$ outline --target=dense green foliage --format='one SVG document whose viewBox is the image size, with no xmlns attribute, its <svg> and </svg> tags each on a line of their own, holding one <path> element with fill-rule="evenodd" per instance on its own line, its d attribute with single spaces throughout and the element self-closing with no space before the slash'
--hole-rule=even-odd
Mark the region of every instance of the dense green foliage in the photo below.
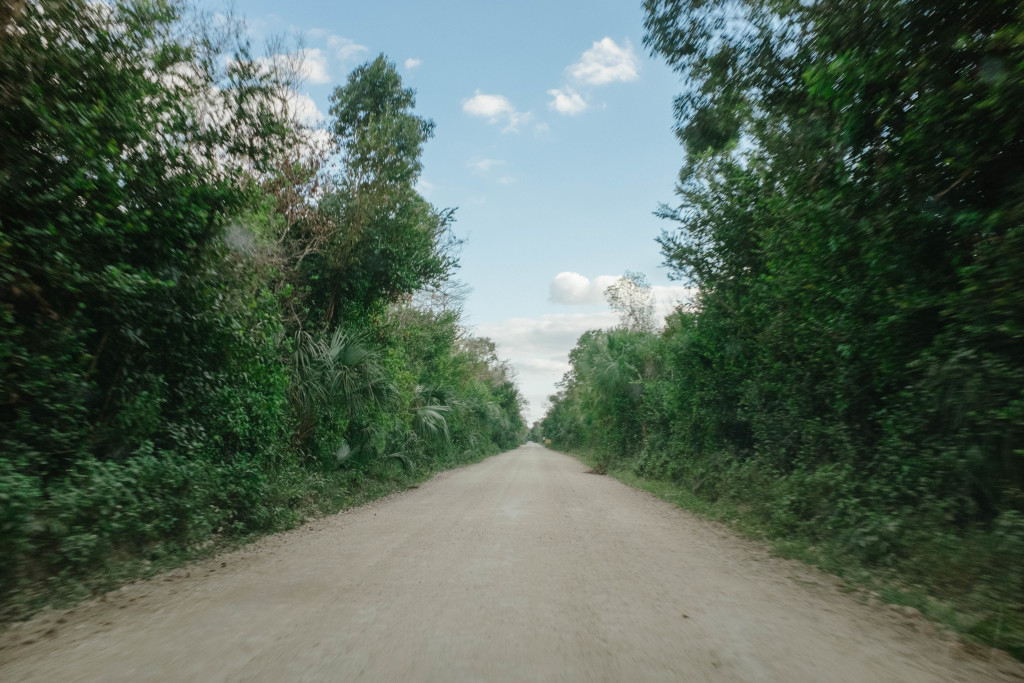
<svg viewBox="0 0 1024 683">
<path fill-rule="evenodd" d="M 520 397 L 507 366 L 495 358 L 493 344 L 467 336 L 453 311 L 410 304 L 411 293 L 443 284 L 457 266 L 450 211 L 437 210 L 415 192 L 422 148 L 434 126 L 413 114 L 414 96 L 383 56 L 357 69 L 335 93 L 330 132 L 307 130 L 290 115 L 292 79 L 285 58 L 255 59 L 232 21 L 189 15 L 174 1 L 99 3 L 77 0 L 6 4 L 0 12 L 0 510 L 0 591 L 5 599 L 50 577 L 85 578 L 126 557 L 156 559 L 222 538 L 289 525 L 304 514 L 337 506 L 366 483 L 448 466 L 515 445 L 521 438 Z"/>
<path fill-rule="evenodd" d="M 684 484 L 707 500 L 731 500 L 753 509 L 776 534 L 831 548 L 844 562 L 891 571 L 974 610 L 970 631 L 1024 653 L 1024 286 L 1024 111 L 1024 7 L 1015 2 L 827 2 L 646 0 L 646 43 L 684 77 L 685 89 L 676 102 L 678 134 L 687 151 L 678 186 L 679 203 L 660 212 L 679 226 L 659 238 L 666 263 L 677 277 L 699 288 L 695 306 L 674 312 L 659 335 L 622 329 L 584 334 L 571 358 L 572 369 L 539 431 L 562 447 L 595 449 L 607 464 Z"/>
</svg>

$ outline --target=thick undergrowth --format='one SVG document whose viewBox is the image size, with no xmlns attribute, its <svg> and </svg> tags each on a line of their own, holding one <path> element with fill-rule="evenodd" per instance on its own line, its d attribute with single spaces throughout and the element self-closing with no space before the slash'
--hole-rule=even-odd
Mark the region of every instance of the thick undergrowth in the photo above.
<svg viewBox="0 0 1024 683">
<path fill-rule="evenodd" d="M 595 453 L 599 467 L 669 484 L 703 505 L 725 505 L 760 530 L 834 569 L 865 570 L 960 609 L 962 630 L 1024 656 L 1024 291 L 1015 275 L 1024 268 L 1024 118 L 1016 103 L 1024 93 L 1024 13 L 1016 3 L 928 2 L 647 2 L 646 44 L 684 77 L 684 90 L 674 103 L 686 160 L 678 184 L 678 203 L 659 212 L 675 225 L 659 238 L 666 265 L 695 291 L 658 332 L 642 320 L 646 291 L 638 277 L 624 279 L 610 300 L 625 312 L 620 329 L 586 332 L 570 356 L 571 368 L 537 432 L 558 447 Z"/>
<path fill-rule="evenodd" d="M 489 340 L 470 337 L 460 322 L 454 281 L 459 241 L 452 236 L 452 211 L 435 208 L 415 191 L 423 145 L 433 136 L 433 123 L 414 114 L 415 98 L 383 55 L 357 68 L 335 91 L 329 123 L 300 122 L 293 55 L 276 50 L 254 57 L 240 24 L 222 15 L 198 16 L 176 1 L 100 3 L 77 1 L 12 3 L 0 10 L 0 327 L 0 608 L 10 617 L 57 595 L 80 593 L 224 543 L 293 525 L 309 514 L 328 512 L 519 443 L 524 432 L 517 386 Z"/>
</svg>

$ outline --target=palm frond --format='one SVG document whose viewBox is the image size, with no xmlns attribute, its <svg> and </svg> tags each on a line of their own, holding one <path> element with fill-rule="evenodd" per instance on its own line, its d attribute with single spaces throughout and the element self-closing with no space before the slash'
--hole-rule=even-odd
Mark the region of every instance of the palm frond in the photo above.
<svg viewBox="0 0 1024 683">
<path fill-rule="evenodd" d="M 295 350 L 292 357 L 292 378 L 290 393 L 293 412 L 296 416 L 298 441 L 306 441 L 320 418 L 341 408 L 349 419 L 371 406 L 384 404 L 396 394 L 397 390 L 373 348 L 360 336 L 338 326 L 330 336 L 316 337 L 302 330 L 295 337 Z"/>
<path fill-rule="evenodd" d="M 427 404 L 413 409 L 414 416 L 413 421 L 413 427 L 416 433 L 422 438 L 443 434 L 445 438 L 449 438 L 448 425 L 443 413 L 450 411 L 450 406 L 435 404 Z"/>
<path fill-rule="evenodd" d="M 395 452 L 384 456 L 387 458 L 391 458 L 399 460 L 404 468 L 410 473 L 415 472 L 415 464 L 411 458 L 404 452 Z"/>
</svg>

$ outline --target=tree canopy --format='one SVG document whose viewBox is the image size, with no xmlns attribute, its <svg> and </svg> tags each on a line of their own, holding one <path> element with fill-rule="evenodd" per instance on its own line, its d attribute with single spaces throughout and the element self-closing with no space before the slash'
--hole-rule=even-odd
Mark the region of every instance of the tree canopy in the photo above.
<svg viewBox="0 0 1024 683">
<path fill-rule="evenodd" d="M 1001 645 L 1022 653 L 1020 602 L 1024 553 L 1024 291 L 1014 274 L 1024 271 L 1024 120 L 1018 103 L 1024 93 L 1024 10 L 1016 2 L 827 2 L 645 0 L 645 44 L 681 75 L 682 91 L 675 102 L 676 132 L 685 149 L 675 202 L 658 210 L 672 225 L 657 239 L 672 276 L 699 288 L 695 309 L 674 312 L 659 335 L 619 330 L 586 333 L 570 356 L 572 368 L 539 430 L 557 445 L 595 450 L 607 465 L 677 482 L 705 499 L 754 506 L 762 523 L 784 538 L 801 538 L 850 564 L 900 571 L 975 612 L 1010 603 L 1017 627 L 1004 620 Z M 972 629 L 985 639 L 996 631 L 995 618 L 982 616 Z M 645 344 L 662 363 L 642 372 Z M 609 382 L 613 368 L 634 379 Z"/>
<path fill-rule="evenodd" d="M 235 18 L 197 14 L 177 0 L 101 2 L 43 0 L 0 7 L 0 239 L 0 611 L 0 616 L 16 615 L 34 589 L 100 586 L 118 562 L 146 562 L 186 555 L 216 539 L 285 527 L 308 514 L 336 509 L 357 497 L 518 443 L 524 433 L 515 378 L 486 340 L 473 340 L 452 309 L 410 305 L 413 292 L 442 287 L 458 266 L 452 210 L 433 207 L 414 189 L 433 124 L 413 113 L 415 98 L 383 55 L 357 68 L 335 92 L 328 131 L 300 124 L 294 117 L 294 56 L 280 50 L 256 56 Z"/>
</svg>

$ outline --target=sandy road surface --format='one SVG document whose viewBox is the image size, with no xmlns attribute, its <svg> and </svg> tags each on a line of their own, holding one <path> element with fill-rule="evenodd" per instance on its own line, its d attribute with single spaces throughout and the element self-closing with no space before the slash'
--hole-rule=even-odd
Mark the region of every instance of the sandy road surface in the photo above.
<svg viewBox="0 0 1024 683">
<path fill-rule="evenodd" d="M 71 612 L 48 612 L 0 636 L 0 681 L 560 681 L 1012 681 L 1022 670 L 1004 656 L 969 652 L 934 633 L 926 623 L 886 608 L 865 606 L 839 591 L 829 577 L 791 562 L 771 558 L 757 546 L 610 478 L 588 474 L 579 462 L 531 444 L 481 463 L 436 477 L 418 489 L 269 538 L 236 552 L 128 587 Z"/>
</svg>

